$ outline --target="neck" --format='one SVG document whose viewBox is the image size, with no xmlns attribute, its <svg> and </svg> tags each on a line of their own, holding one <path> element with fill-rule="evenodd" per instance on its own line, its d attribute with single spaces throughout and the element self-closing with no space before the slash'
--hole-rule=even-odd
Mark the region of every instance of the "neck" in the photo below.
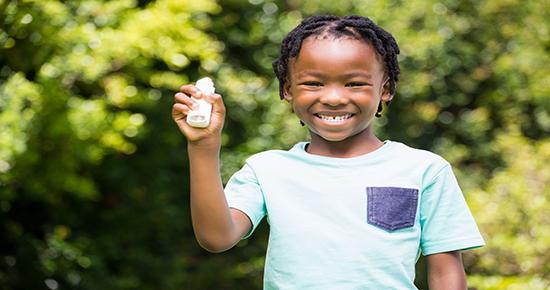
<svg viewBox="0 0 550 290">
<path fill-rule="evenodd" d="M 310 131 L 311 137 L 311 142 L 307 148 L 308 153 L 317 155 L 341 158 L 348 158 L 363 155 L 371 152 L 381 147 L 384 143 L 377 138 L 370 130 L 366 130 L 356 135 L 340 141 L 329 141 L 324 139 L 320 136 Z"/>
</svg>

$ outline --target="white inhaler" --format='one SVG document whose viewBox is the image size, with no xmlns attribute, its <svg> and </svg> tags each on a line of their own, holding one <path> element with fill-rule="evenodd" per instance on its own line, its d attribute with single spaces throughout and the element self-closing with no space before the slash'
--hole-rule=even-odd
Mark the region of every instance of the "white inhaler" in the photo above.
<svg viewBox="0 0 550 290">
<path fill-rule="evenodd" d="M 189 111 L 186 121 L 190 126 L 198 128 L 205 128 L 209 126 L 212 107 L 212 104 L 207 101 L 203 98 L 199 99 L 191 98 L 199 105 L 198 109 L 193 110 Z M 198 80 L 195 85 L 203 94 L 211 94 L 215 92 L 214 82 L 208 77 L 206 77 Z"/>
</svg>

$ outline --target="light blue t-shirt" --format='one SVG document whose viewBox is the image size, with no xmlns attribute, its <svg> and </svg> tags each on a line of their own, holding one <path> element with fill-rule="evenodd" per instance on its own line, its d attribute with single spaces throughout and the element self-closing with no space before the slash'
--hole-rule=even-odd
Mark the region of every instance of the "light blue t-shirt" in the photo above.
<svg viewBox="0 0 550 290">
<path fill-rule="evenodd" d="M 414 289 L 415 264 L 420 254 L 424 255 L 483 246 L 484 242 L 466 203 L 449 163 L 437 155 L 423 150 L 413 149 L 399 142 L 386 141 L 382 147 L 365 155 L 351 158 L 335 158 L 310 154 L 305 151 L 306 142 L 297 143 L 290 151 L 274 150 L 259 153 L 248 158 L 243 168 L 232 176 L 225 189 L 229 206 L 243 211 L 252 221 L 253 228 L 247 237 L 252 233 L 264 216 L 267 216 L 270 228 L 264 275 L 264 289 Z"/>
</svg>

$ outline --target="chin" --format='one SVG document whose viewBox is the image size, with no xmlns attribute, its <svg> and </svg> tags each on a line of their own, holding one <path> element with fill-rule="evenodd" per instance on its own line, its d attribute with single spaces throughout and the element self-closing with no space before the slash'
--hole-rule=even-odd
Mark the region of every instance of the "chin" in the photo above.
<svg viewBox="0 0 550 290">
<path fill-rule="evenodd" d="M 320 138 L 328 142 L 340 142 L 348 140 L 357 137 L 362 138 L 359 136 L 366 132 L 366 130 L 361 130 L 363 131 L 356 132 L 350 131 L 324 132 L 318 132 L 310 131 L 310 134 L 314 134 L 318 136 Z"/>
<path fill-rule="evenodd" d="M 338 142 L 343 141 L 349 138 L 351 136 L 347 135 L 343 135 L 329 134 L 322 134 L 314 133 L 324 140 L 330 142 Z"/>
<path fill-rule="evenodd" d="M 347 137 L 326 137 L 320 136 L 325 140 L 331 142 L 338 142 L 343 141 L 347 139 Z"/>
</svg>

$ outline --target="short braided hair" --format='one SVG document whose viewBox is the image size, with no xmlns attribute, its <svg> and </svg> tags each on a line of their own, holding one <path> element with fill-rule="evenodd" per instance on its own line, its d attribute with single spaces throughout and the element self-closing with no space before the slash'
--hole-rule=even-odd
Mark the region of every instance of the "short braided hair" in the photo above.
<svg viewBox="0 0 550 290">
<path fill-rule="evenodd" d="M 314 35 L 321 37 L 327 36 L 340 37 L 350 37 L 365 41 L 372 45 L 379 57 L 383 62 L 384 71 L 388 78 L 390 94 L 394 95 L 396 90 L 396 85 L 400 71 L 397 56 L 400 51 L 398 46 L 393 36 L 368 18 L 354 15 L 342 17 L 331 15 L 320 15 L 306 18 L 284 38 L 282 42 L 280 55 L 272 64 L 273 69 L 279 81 L 279 96 L 284 100 L 284 87 L 288 79 L 288 68 L 289 60 L 297 56 L 301 48 L 303 41 L 308 37 Z"/>
</svg>

